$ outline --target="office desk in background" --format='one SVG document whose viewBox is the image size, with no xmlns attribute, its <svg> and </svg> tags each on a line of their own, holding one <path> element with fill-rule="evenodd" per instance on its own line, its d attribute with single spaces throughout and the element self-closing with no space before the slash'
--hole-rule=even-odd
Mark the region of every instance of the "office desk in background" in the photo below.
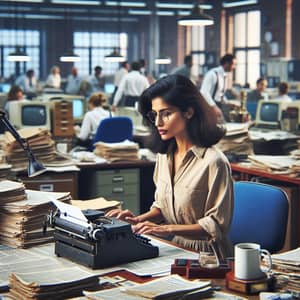
<svg viewBox="0 0 300 300">
<path fill-rule="evenodd" d="M 92 164 L 79 164 L 80 169 L 78 181 L 78 195 L 81 200 L 89 199 L 101 196 L 109 200 L 118 200 L 123 202 L 122 207 L 131 210 L 135 213 L 141 213 L 147 211 L 153 202 L 155 187 L 153 181 L 153 172 L 155 163 L 147 160 L 141 160 L 133 162 L 121 162 Z"/>
<path fill-rule="evenodd" d="M 288 221 L 285 244 L 284 245 L 283 251 L 290 250 L 300 246 L 300 221 L 299 217 L 300 213 L 300 178 L 293 177 L 288 175 L 280 174 L 276 174 L 269 171 L 251 167 L 240 163 L 232 163 L 231 165 L 233 176 L 236 181 L 256 181 L 277 186 L 285 190 L 288 196 L 289 202 L 289 212 Z"/>
</svg>

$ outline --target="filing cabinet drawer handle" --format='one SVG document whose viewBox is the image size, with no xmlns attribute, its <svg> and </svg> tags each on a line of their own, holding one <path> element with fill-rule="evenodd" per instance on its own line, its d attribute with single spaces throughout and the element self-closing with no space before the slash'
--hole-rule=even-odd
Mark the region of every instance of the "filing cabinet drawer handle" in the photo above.
<svg viewBox="0 0 300 300">
<path fill-rule="evenodd" d="M 115 176 L 112 178 L 112 182 L 123 182 L 124 181 L 124 177 L 122 176 Z"/>
<path fill-rule="evenodd" d="M 120 187 L 116 187 L 112 189 L 112 193 L 124 193 L 124 188 Z"/>
</svg>

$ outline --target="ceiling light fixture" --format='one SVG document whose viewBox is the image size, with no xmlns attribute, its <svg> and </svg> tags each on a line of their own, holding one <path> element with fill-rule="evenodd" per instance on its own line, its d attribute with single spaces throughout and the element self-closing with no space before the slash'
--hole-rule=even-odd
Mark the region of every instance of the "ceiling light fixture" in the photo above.
<svg viewBox="0 0 300 300">
<path fill-rule="evenodd" d="M 63 62 L 79 62 L 80 60 L 80 56 L 79 56 L 72 51 L 69 51 L 67 52 L 60 57 L 60 61 Z"/>
<path fill-rule="evenodd" d="M 114 48 L 113 52 L 110 54 L 105 56 L 105 62 L 124 62 L 126 60 L 125 57 L 120 54 L 117 48 Z"/>
<path fill-rule="evenodd" d="M 128 14 L 133 15 L 150 15 L 153 13 L 149 10 L 139 10 L 129 9 L 128 12 Z"/>
<path fill-rule="evenodd" d="M 19 46 L 17 46 L 15 51 L 11 53 L 7 56 L 7 60 L 13 62 L 26 62 L 30 61 L 30 57 L 24 52 L 23 52 Z"/>
<path fill-rule="evenodd" d="M 86 0 L 87 1 L 77 0 L 79 1 L 73 0 L 51 0 L 51 3 L 56 4 L 73 5 L 100 5 L 101 3 L 101 1 Z"/>
<path fill-rule="evenodd" d="M 113 6 L 130 7 L 146 7 L 146 3 L 144 2 L 137 2 L 121 1 L 122 2 L 114 1 L 105 1 L 105 5 L 108 6 Z"/>
<path fill-rule="evenodd" d="M 187 16 L 181 17 L 183 18 L 178 19 L 178 24 L 182 26 L 204 26 L 213 25 L 214 23 L 213 18 L 209 15 L 205 14 L 200 6 L 201 6 L 201 4 L 197 2 L 192 9 L 191 14 Z"/>
<path fill-rule="evenodd" d="M 171 64 L 171 58 L 169 57 L 163 56 L 159 56 L 159 57 L 155 59 L 155 64 L 162 65 Z"/>
<path fill-rule="evenodd" d="M 242 6 L 249 5 L 257 4 L 259 2 L 256 0 L 247 0 L 243 1 L 235 1 L 237 2 L 224 1 L 222 4 L 223 7 L 226 8 Z"/>
</svg>

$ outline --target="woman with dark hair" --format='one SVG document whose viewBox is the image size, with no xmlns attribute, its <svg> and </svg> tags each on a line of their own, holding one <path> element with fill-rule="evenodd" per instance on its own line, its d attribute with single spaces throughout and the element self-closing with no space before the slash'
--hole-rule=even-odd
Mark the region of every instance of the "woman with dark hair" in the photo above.
<svg viewBox="0 0 300 300">
<path fill-rule="evenodd" d="M 231 255 L 231 244 L 228 239 L 227 235 L 231 221 L 233 209 L 233 197 L 232 182 L 230 166 L 225 156 L 213 146 L 222 138 L 225 133 L 224 127 L 217 123 L 217 116 L 200 93 L 197 88 L 188 78 L 178 75 L 169 75 L 159 80 L 144 91 L 141 97 L 139 109 L 144 119 L 145 124 L 151 128 L 151 149 L 158 152 L 154 176 L 154 181 L 156 185 L 155 200 L 149 211 L 135 217 L 131 211 L 111 210 L 107 215 L 116 217 L 127 221 L 133 224 L 133 230 L 140 234 L 152 234 L 165 237 L 172 236 L 174 242 L 182 246 L 201 251 L 208 251 L 211 240 L 218 249 L 223 258 Z"/>
</svg>

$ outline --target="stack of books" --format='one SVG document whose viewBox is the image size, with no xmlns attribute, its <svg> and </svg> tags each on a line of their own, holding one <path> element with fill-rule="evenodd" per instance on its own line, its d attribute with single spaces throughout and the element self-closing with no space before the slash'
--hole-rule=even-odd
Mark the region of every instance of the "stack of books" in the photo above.
<svg viewBox="0 0 300 300">
<path fill-rule="evenodd" d="M 110 143 L 98 142 L 95 144 L 95 148 L 94 152 L 96 155 L 101 157 L 110 162 L 121 161 L 134 161 L 139 159 L 138 150 L 139 152 L 139 147 L 137 143 L 127 140 L 126 141 L 118 143 Z"/>
<path fill-rule="evenodd" d="M 82 290 L 87 290 L 99 288 L 99 277 L 92 274 L 77 267 L 67 267 L 55 270 L 42 270 L 42 267 L 39 272 L 23 273 L 11 273 L 9 277 L 9 284 L 10 288 L 9 295 L 14 299 L 63 299 L 80 296 L 82 295 Z"/>
<path fill-rule="evenodd" d="M 278 254 L 272 255 L 272 269 L 275 275 L 276 279 L 276 288 L 283 292 L 287 292 L 292 293 L 295 298 L 300 298 L 300 246 L 299 248 L 289 251 Z"/>
<path fill-rule="evenodd" d="M 56 155 L 55 148 L 55 143 L 51 137 L 51 133 L 47 130 L 39 128 L 23 128 L 18 131 L 19 135 L 24 139 L 26 139 L 33 153 L 40 162 L 45 163 L 49 162 L 55 159 Z M 27 153 L 9 132 L 5 132 L 4 137 L 2 141 L 2 146 L 7 162 L 12 165 L 14 169 L 18 170 L 22 170 L 27 169 L 28 163 Z"/>
<path fill-rule="evenodd" d="M 62 201 L 70 204 L 71 198 L 70 193 L 40 192 L 42 191 L 25 190 L 23 184 L 17 182 L 3 181 L 0 184 L 0 229 L 0 243 L 6 245 L 17 248 L 25 248 L 53 241 L 53 229 L 43 230 L 47 220 L 50 211 L 56 209 L 52 202 L 53 199 Z"/>
<path fill-rule="evenodd" d="M 226 135 L 221 139 L 217 145 L 217 146 L 220 150 L 226 154 L 245 155 L 253 154 L 253 145 L 251 141 L 248 133 L 248 129 L 249 125 L 246 123 L 227 123 L 226 126 Z"/>
</svg>

